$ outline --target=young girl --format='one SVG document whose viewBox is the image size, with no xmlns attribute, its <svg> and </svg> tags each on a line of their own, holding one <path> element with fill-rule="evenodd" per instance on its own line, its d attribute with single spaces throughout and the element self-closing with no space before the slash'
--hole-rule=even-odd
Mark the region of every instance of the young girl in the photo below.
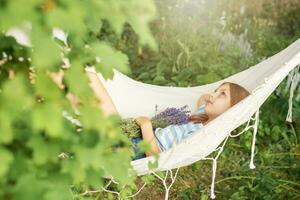
<svg viewBox="0 0 300 200">
<path fill-rule="evenodd" d="M 197 103 L 198 111 L 194 114 L 191 115 L 189 123 L 180 125 L 170 125 L 162 129 L 160 128 L 155 129 L 155 131 L 153 134 L 151 122 L 149 118 L 142 116 L 135 118 L 136 122 L 140 125 L 142 132 L 143 140 L 150 141 L 151 151 L 144 154 L 137 154 L 134 159 L 138 159 L 146 156 L 150 156 L 157 153 L 168 150 L 174 143 L 174 142 L 178 143 L 185 138 L 211 121 L 231 107 L 246 97 L 250 94 L 246 89 L 239 85 L 234 83 L 228 82 L 224 82 L 216 89 L 210 94 L 205 94 L 200 97 Z"/>
<path fill-rule="evenodd" d="M 191 115 L 189 123 L 178 125 L 170 125 L 164 128 L 158 128 L 153 131 L 151 120 L 148 117 L 140 116 L 134 119 L 141 128 L 142 138 L 135 137 L 131 139 L 134 144 L 134 148 L 135 156 L 133 160 L 138 159 L 165 151 L 172 147 L 174 142 L 178 143 L 182 140 L 214 119 L 231 107 L 249 95 L 249 92 L 241 86 L 237 84 L 229 82 L 224 82 L 210 94 L 203 94 L 199 99 L 197 103 L 197 112 Z M 95 73 L 87 72 L 91 84 L 90 85 L 101 102 L 101 107 L 107 117 L 108 116 L 117 112 L 117 111 L 109 95 Z M 143 140 L 150 144 L 150 150 L 144 153 L 140 152 L 136 145 Z"/>
</svg>

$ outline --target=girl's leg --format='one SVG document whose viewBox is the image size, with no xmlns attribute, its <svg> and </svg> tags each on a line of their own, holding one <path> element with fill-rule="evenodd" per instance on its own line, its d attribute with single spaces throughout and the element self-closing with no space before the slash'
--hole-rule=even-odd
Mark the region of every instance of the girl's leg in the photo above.
<svg viewBox="0 0 300 200">
<path fill-rule="evenodd" d="M 88 77 L 90 81 L 90 85 L 96 96 L 100 101 L 100 106 L 106 117 L 112 114 L 116 114 L 118 113 L 114 104 L 112 100 L 102 83 L 99 79 L 96 73 L 91 72 L 87 72 Z"/>
</svg>

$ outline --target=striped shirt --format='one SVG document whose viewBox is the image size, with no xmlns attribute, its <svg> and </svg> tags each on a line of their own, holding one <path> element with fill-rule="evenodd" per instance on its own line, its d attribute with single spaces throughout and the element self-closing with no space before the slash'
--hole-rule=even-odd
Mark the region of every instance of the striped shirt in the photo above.
<svg viewBox="0 0 300 200">
<path fill-rule="evenodd" d="M 156 127 L 154 136 L 155 136 L 158 146 L 161 152 L 167 150 L 172 147 L 174 141 L 178 144 L 180 141 L 190 135 L 197 130 L 204 126 L 202 123 L 199 123 L 189 122 L 184 124 L 178 125 L 173 124 L 168 126 L 164 128 L 157 128 Z M 196 113 L 197 114 L 205 112 L 205 108 L 204 110 L 205 105 L 201 105 Z"/>
</svg>

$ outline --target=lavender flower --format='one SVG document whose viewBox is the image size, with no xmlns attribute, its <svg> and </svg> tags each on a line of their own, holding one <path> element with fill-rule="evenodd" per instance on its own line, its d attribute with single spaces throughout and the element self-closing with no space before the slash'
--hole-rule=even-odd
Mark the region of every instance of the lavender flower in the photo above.
<svg viewBox="0 0 300 200">
<path fill-rule="evenodd" d="M 191 112 L 189 111 L 185 111 L 185 110 L 188 106 L 186 105 L 178 109 L 173 107 L 169 108 L 167 108 L 162 112 L 157 115 L 156 115 L 150 120 L 158 120 L 162 119 L 167 120 L 168 124 L 181 124 L 188 123 L 189 118 L 189 114 L 186 114 Z"/>
<path fill-rule="evenodd" d="M 175 124 L 182 124 L 187 123 L 189 122 L 190 114 L 188 113 L 192 112 L 188 110 L 184 110 L 189 107 L 186 105 L 178 109 L 173 107 L 169 108 L 169 107 L 164 110 L 150 119 L 152 124 L 153 130 L 154 131 L 157 127 L 164 128 L 168 126 L 168 125 Z M 130 137 L 141 137 L 141 130 L 139 125 L 135 122 L 134 118 L 126 118 L 128 119 L 123 119 L 121 123 L 121 130 Z M 155 108 L 156 110 L 157 113 L 157 104 Z"/>
</svg>

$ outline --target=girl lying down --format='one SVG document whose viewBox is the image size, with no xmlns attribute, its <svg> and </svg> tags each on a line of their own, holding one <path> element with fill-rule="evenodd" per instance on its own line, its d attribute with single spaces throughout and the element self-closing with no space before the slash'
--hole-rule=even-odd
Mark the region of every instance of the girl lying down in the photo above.
<svg viewBox="0 0 300 200">
<path fill-rule="evenodd" d="M 205 94 L 200 97 L 197 104 L 198 111 L 190 117 L 190 121 L 186 124 L 176 125 L 170 125 L 164 128 L 157 128 L 153 133 L 151 122 L 148 117 L 141 116 L 134 119 L 140 125 L 142 132 L 142 140 L 150 141 L 151 151 L 144 154 L 138 154 L 137 143 L 141 140 L 137 139 L 134 139 L 136 156 L 133 160 L 138 159 L 168 150 L 174 143 L 174 142 L 178 143 L 185 138 L 211 121 L 231 107 L 249 95 L 249 92 L 241 86 L 237 84 L 228 82 L 224 82 L 213 92 L 209 94 Z"/>
<path fill-rule="evenodd" d="M 246 89 L 236 83 L 224 82 L 216 89 L 211 93 L 200 96 L 197 103 L 197 111 L 191 115 L 188 123 L 179 125 L 170 125 L 164 128 L 157 128 L 153 131 L 151 120 L 147 117 L 141 116 L 135 118 L 136 123 L 141 127 L 142 137 L 131 138 L 134 145 L 134 151 L 135 155 L 134 160 L 153 155 L 167 150 L 173 146 L 174 142 L 178 143 L 183 139 L 190 135 L 214 119 L 250 94 Z M 118 113 L 109 95 L 95 73 L 87 72 L 90 81 L 90 85 L 95 93 L 97 97 L 101 99 L 101 107 L 106 116 L 116 113 Z M 150 145 L 150 150 L 143 153 L 138 149 L 137 144 L 141 141 L 147 141 Z"/>
</svg>

